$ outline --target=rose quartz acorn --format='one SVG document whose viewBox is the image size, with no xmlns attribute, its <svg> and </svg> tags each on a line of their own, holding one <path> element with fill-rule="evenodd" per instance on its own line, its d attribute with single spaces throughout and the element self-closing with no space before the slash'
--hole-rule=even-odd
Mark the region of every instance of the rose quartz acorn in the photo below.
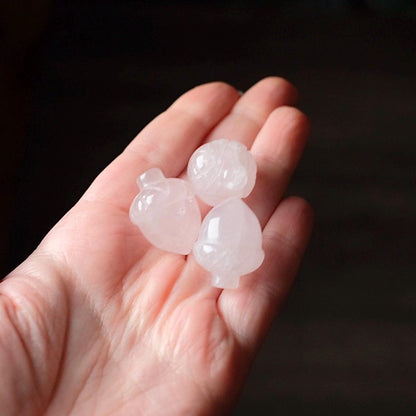
<svg viewBox="0 0 416 416">
<path fill-rule="evenodd" d="M 232 198 L 214 207 L 203 220 L 200 231 L 198 241 L 194 244 L 193 253 L 198 263 L 212 274 L 212 285 L 221 288 L 238 288 L 240 276 L 254 271 L 262 264 L 264 257 L 264 252 L 262 248 L 262 232 L 260 224 L 254 212 L 240 199 Z"/>
<path fill-rule="evenodd" d="M 201 216 L 198 204 L 188 183 L 182 179 L 174 178 L 165 178 L 161 170 L 157 168 L 152 168 L 145 172 L 136 180 L 141 191 L 133 201 L 129 212 L 131 221 L 138 226 L 143 234 L 150 243 L 163 250 L 185 255 L 190 253 L 197 238 L 201 222 Z"/>
<path fill-rule="evenodd" d="M 200 199 L 209 205 L 214 206 L 231 197 L 238 198 L 244 198 L 250 193 L 255 184 L 257 167 L 254 158 L 244 145 L 236 141 L 232 141 L 224 139 L 220 139 L 205 144 L 199 147 L 192 155 L 189 161 L 187 171 L 188 180 L 191 184 L 193 190 Z"/>
</svg>

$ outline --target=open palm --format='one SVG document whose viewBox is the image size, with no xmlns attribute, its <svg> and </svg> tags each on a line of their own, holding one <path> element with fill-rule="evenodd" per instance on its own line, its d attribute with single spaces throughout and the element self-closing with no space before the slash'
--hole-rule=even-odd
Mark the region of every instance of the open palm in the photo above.
<svg viewBox="0 0 416 416">
<path fill-rule="evenodd" d="M 312 214 L 308 204 L 299 198 L 281 199 L 302 151 L 308 131 L 308 123 L 303 114 L 290 106 L 296 100 L 296 90 L 281 78 L 265 78 L 241 96 L 233 87 L 223 83 L 213 83 L 200 86 L 186 93 L 142 131 L 119 157 L 102 172 L 80 200 L 47 235 L 35 252 L 0 284 L 0 403 L 5 415 L 67 415 L 205 415 L 226 413 L 234 404 L 253 358 L 279 307 L 285 299 L 307 243 L 312 223 Z M 209 276 L 192 258 L 164 252 L 151 246 L 128 218 L 128 209 L 138 190 L 134 180 L 149 167 L 160 167 L 168 178 L 182 175 L 192 152 L 205 141 L 226 138 L 243 142 L 251 151 L 258 164 L 257 183 L 247 202 L 257 215 L 263 228 L 264 263 L 257 271 L 242 278 L 238 290 L 224 290 L 211 287 Z"/>
</svg>

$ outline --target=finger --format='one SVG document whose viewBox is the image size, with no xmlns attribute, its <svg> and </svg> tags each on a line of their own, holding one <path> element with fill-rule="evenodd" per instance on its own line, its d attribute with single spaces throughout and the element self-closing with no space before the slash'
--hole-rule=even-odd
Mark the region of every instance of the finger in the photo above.
<svg viewBox="0 0 416 416">
<path fill-rule="evenodd" d="M 140 174 L 152 167 L 160 167 L 167 177 L 177 176 L 184 168 L 190 156 L 195 149 L 213 128 L 231 109 L 240 96 L 237 90 L 224 83 L 216 82 L 196 87 L 183 95 L 177 100 L 165 111 L 144 128 L 119 157 L 114 160 L 95 180 L 84 196 L 87 199 L 106 201 L 118 206 L 123 209 L 128 209 L 133 197 L 138 191 L 135 181 Z"/>
<path fill-rule="evenodd" d="M 293 107 L 280 107 L 272 112 L 253 144 L 251 151 L 257 163 L 257 173 L 256 184 L 251 194 L 245 200 L 256 214 L 260 221 L 262 227 L 266 224 L 282 197 L 304 149 L 309 131 L 309 122 L 305 115 Z"/>
<path fill-rule="evenodd" d="M 276 314 L 286 298 L 298 269 L 309 239 L 313 222 L 313 211 L 307 202 L 300 198 L 292 197 L 284 200 L 276 210 L 267 224 L 263 232 L 263 246 L 265 253 L 265 258 L 261 267 L 253 273 L 242 277 L 239 288 L 234 290 L 224 290 L 218 298 L 218 309 L 243 346 L 253 353 L 259 347 Z"/>
<path fill-rule="evenodd" d="M 298 94 L 296 88 L 283 78 L 275 77 L 267 77 L 257 83 L 244 93 L 240 99 L 236 103 L 230 113 L 222 121 L 210 134 L 206 140 L 209 141 L 224 138 L 232 140 L 236 140 L 244 144 L 249 148 L 271 112 L 276 108 L 283 105 L 292 105 L 296 102 Z"/>
</svg>

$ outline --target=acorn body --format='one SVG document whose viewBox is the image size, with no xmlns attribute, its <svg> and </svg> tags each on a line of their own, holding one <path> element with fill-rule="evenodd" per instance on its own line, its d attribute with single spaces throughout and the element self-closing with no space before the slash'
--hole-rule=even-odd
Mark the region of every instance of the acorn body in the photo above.
<svg viewBox="0 0 416 416">
<path fill-rule="evenodd" d="M 232 198 L 214 207 L 203 220 L 198 239 L 193 248 L 193 252 L 198 263 L 212 274 L 212 285 L 221 288 L 234 288 L 238 287 L 240 276 L 256 270 L 263 263 L 264 255 L 262 247 L 262 233 L 260 224 L 255 214 L 241 199 Z"/>
<path fill-rule="evenodd" d="M 184 255 L 190 253 L 197 238 L 201 222 L 201 216 L 198 204 L 188 183 L 181 179 L 175 178 L 165 178 L 161 170 L 157 168 L 153 168 L 142 174 L 137 181 L 141 191 L 134 200 L 130 208 L 130 220 L 138 226 L 145 237 L 151 244 L 163 250 Z"/>
</svg>

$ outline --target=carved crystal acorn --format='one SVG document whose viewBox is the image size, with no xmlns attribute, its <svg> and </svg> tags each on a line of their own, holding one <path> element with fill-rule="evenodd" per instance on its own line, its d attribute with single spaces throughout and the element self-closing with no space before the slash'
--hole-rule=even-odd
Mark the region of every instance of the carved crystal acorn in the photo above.
<svg viewBox="0 0 416 416">
<path fill-rule="evenodd" d="M 203 220 L 198 239 L 194 246 L 193 252 L 198 263 L 212 274 L 212 285 L 221 288 L 238 288 L 240 276 L 254 271 L 262 264 L 264 257 L 264 252 L 262 248 L 262 232 L 260 224 L 255 214 L 241 199 L 232 198 L 214 207 Z"/>
<path fill-rule="evenodd" d="M 138 226 L 143 234 L 149 242 L 160 249 L 180 254 L 189 254 L 197 238 L 201 222 L 201 216 L 198 204 L 188 183 L 181 179 L 175 178 L 165 178 L 161 170 L 157 168 L 152 168 L 144 173 L 138 178 L 137 183 L 141 191 L 134 200 L 130 208 L 130 217 L 132 222 Z"/>
<path fill-rule="evenodd" d="M 257 167 L 254 158 L 244 145 L 236 141 L 232 141 L 224 139 L 220 139 L 204 144 L 195 151 L 191 157 L 188 164 L 187 174 L 193 190 L 200 199 L 209 205 L 214 206 L 231 197 L 238 198 L 244 198 L 250 193 L 255 184 Z"/>
</svg>

